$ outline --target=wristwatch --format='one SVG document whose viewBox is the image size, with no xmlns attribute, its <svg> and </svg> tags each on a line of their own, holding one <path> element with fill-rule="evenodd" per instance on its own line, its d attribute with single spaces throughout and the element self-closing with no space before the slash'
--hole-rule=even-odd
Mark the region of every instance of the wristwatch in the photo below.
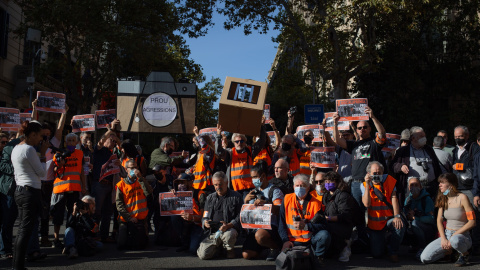
<svg viewBox="0 0 480 270">
<path fill-rule="evenodd" d="M 401 218 L 401 215 L 399 214 L 395 215 L 394 216 L 394 217 Z"/>
</svg>

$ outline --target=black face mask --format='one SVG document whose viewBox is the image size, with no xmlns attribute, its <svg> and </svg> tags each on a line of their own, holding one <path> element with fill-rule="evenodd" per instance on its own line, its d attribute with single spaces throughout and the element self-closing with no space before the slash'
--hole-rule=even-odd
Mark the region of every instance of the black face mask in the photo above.
<svg viewBox="0 0 480 270">
<path fill-rule="evenodd" d="M 313 139 L 311 137 L 307 136 L 304 137 L 304 142 L 307 144 L 311 144 Z"/>
<path fill-rule="evenodd" d="M 157 181 L 158 180 L 162 180 L 163 179 L 163 175 L 160 171 L 158 174 L 154 174 L 154 175 Z"/>
<path fill-rule="evenodd" d="M 197 151 L 199 150 L 199 148 L 194 142 L 192 145 L 194 150 Z"/>
<path fill-rule="evenodd" d="M 281 150 L 288 151 L 291 149 L 291 145 L 287 143 L 282 143 L 281 147 L 283 149 Z"/>
<path fill-rule="evenodd" d="M 461 139 L 457 138 L 458 139 L 455 139 L 456 144 L 460 146 L 461 146 L 465 145 L 466 141 L 465 139 Z"/>
<path fill-rule="evenodd" d="M 166 153 L 166 154 L 170 156 L 173 152 L 173 148 L 172 150 L 171 148 L 167 150 Z"/>
</svg>

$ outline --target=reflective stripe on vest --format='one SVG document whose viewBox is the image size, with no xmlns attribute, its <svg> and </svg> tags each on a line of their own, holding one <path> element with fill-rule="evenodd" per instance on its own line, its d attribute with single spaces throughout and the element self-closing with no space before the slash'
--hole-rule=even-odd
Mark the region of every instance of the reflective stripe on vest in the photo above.
<svg viewBox="0 0 480 270">
<path fill-rule="evenodd" d="M 193 202 L 193 216 L 199 216 L 200 218 L 203 217 L 202 213 L 199 211 L 201 210 L 199 206 L 194 198 L 192 198 Z M 205 193 L 203 190 L 199 190 L 197 199 L 200 201 L 200 199 L 201 195 Z M 201 220 L 201 218 L 199 222 L 193 222 L 197 225 L 201 227 L 202 227 Z"/>
<path fill-rule="evenodd" d="M 129 213 L 130 217 L 135 218 L 139 220 L 142 220 L 146 218 L 148 214 L 147 199 L 140 184 L 137 180 L 132 184 L 127 184 L 122 180 L 117 183 L 118 192 L 122 192 L 125 206 L 128 213 Z M 119 217 L 123 222 L 127 222 L 120 214 Z"/>
<path fill-rule="evenodd" d="M 231 180 L 233 188 L 235 191 L 254 188 L 254 187 L 250 173 L 250 169 L 253 163 L 252 159 L 247 152 L 248 150 L 244 151 L 244 153 L 238 153 L 234 147 L 232 150 L 232 159 L 230 169 Z"/>
<path fill-rule="evenodd" d="M 291 157 L 290 156 L 289 170 L 292 176 L 295 176 L 300 173 L 300 165 L 297 154 L 294 151 Z M 311 172 L 306 175 L 308 175 L 312 172 L 310 171 Z"/>
<path fill-rule="evenodd" d="M 208 170 L 204 165 L 204 158 L 205 154 L 201 151 L 198 153 L 200 153 L 196 163 L 195 166 L 194 180 L 192 185 L 194 189 L 202 190 L 206 188 L 207 186 L 211 186 L 212 184 L 212 173 L 210 172 L 213 171 L 216 157 L 214 156 L 209 166 L 211 170 Z"/>
<path fill-rule="evenodd" d="M 302 209 L 298 209 L 299 206 L 302 207 L 298 201 L 296 195 L 293 193 L 289 194 L 284 196 L 285 217 L 285 221 L 287 229 L 287 233 L 290 241 L 302 242 L 306 242 L 310 241 L 312 235 L 310 231 L 306 230 L 299 230 L 295 229 L 294 224 L 293 218 L 297 216 L 301 216 Z M 311 220 L 318 211 L 321 210 L 321 204 L 316 198 L 312 197 L 308 203 L 307 208 L 305 212 L 304 219 Z"/>
<path fill-rule="evenodd" d="M 368 190 L 370 195 L 371 200 L 371 204 L 368 208 L 368 227 L 373 230 L 382 230 L 385 226 L 389 219 L 393 218 L 393 211 L 384 203 L 378 199 L 378 198 L 370 187 L 366 188 L 366 182 L 363 183 L 366 191 Z M 395 187 L 396 181 L 394 178 L 388 175 L 383 185 L 383 190 L 382 187 L 382 183 L 378 184 L 374 184 L 374 187 L 383 192 L 387 200 L 390 204 L 392 203 L 391 199 L 392 193 Z"/>
<path fill-rule="evenodd" d="M 56 194 L 65 192 L 78 191 L 82 190 L 81 176 L 81 172 L 83 172 L 83 163 L 82 165 L 83 157 L 83 151 L 76 149 L 71 154 L 66 160 L 65 166 L 61 168 L 58 168 L 59 172 L 59 177 L 61 174 L 62 178 L 56 178 L 54 182 L 53 191 Z M 57 165 L 57 160 L 54 155 L 53 162 Z"/>
<path fill-rule="evenodd" d="M 311 150 L 306 151 L 308 152 L 303 153 L 300 157 L 299 164 L 300 162 L 300 172 L 301 174 L 310 175 L 311 173 L 310 164 Z"/>
<path fill-rule="evenodd" d="M 259 161 L 260 160 L 264 160 L 267 164 L 267 166 L 270 166 L 272 163 L 271 157 L 266 148 L 263 148 L 256 156 L 256 157 L 254 158 L 253 165 L 256 165 Z"/>
</svg>

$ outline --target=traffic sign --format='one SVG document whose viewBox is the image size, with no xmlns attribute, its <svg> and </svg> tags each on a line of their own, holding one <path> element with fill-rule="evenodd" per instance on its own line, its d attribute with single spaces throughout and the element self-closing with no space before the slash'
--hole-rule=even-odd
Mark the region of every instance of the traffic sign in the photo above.
<svg viewBox="0 0 480 270">
<path fill-rule="evenodd" d="M 305 124 L 317 124 L 322 122 L 324 118 L 324 105 L 322 104 L 312 104 L 310 105 L 306 105 L 304 106 Z"/>
</svg>

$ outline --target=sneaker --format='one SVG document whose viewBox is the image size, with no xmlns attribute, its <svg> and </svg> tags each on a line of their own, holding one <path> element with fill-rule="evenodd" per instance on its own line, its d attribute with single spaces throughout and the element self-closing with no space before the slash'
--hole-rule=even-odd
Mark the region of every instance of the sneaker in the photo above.
<svg viewBox="0 0 480 270">
<path fill-rule="evenodd" d="M 339 258 L 337 259 L 341 262 L 349 262 L 349 258 L 351 254 L 351 250 L 348 246 L 348 245 L 346 246 L 345 247 L 340 254 Z"/>
<path fill-rule="evenodd" d="M 69 254 L 69 250 L 66 246 L 64 249 L 63 247 L 62 254 L 63 255 L 68 255 Z"/>
<path fill-rule="evenodd" d="M 464 266 L 468 264 L 468 255 L 460 255 L 458 259 L 455 263 L 455 266 L 458 267 Z"/>
<path fill-rule="evenodd" d="M 270 249 L 269 253 L 266 259 L 266 261 L 275 261 L 278 255 L 279 255 L 279 251 L 276 249 Z"/>
<path fill-rule="evenodd" d="M 318 264 L 320 267 L 324 267 L 325 265 L 323 256 L 318 256 L 317 258 Z"/>
<path fill-rule="evenodd" d="M 78 257 L 78 253 L 75 247 L 72 246 L 69 250 L 69 254 L 68 258 L 71 259 L 77 258 Z"/>
<path fill-rule="evenodd" d="M 55 239 L 53 242 L 52 247 L 54 247 L 58 249 L 62 249 L 64 248 L 64 244 L 58 239 Z"/>
<path fill-rule="evenodd" d="M 416 254 L 415 258 L 420 261 L 421 261 L 421 254 L 422 254 L 424 249 L 419 249 Z"/>
<path fill-rule="evenodd" d="M 226 256 L 228 259 L 232 259 L 236 258 L 235 250 L 231 249 L 233 250 L 227 250 L 226 253 L 227 253 Z"/>
<path fill-rule="evenodd" d="M 52 241 L 48 240 L 48 238 L 44 238 L 42 237 L 40 242 L 40 246 L 43 247 L 52 247 Z"/>
</svg>

